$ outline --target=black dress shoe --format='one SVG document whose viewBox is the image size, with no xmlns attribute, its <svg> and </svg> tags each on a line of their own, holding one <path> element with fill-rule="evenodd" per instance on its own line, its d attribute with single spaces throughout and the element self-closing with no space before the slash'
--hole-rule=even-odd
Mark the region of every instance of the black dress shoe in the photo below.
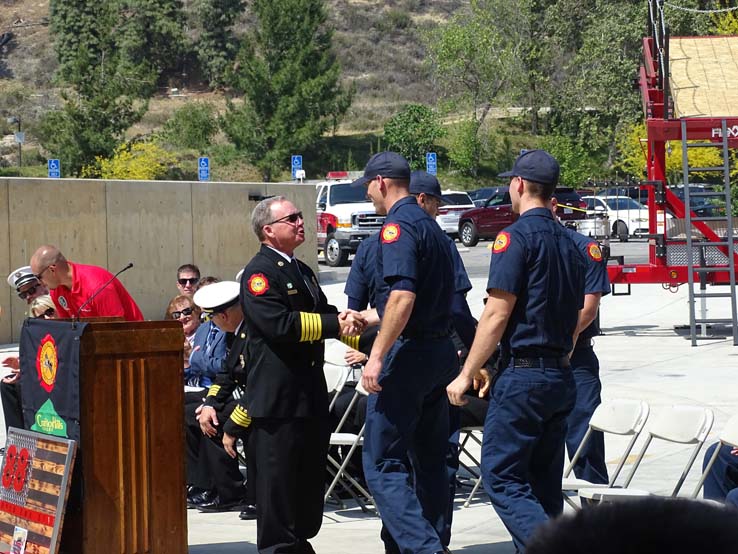
<svg viewBox="0 0 738 554">
<path fill-rule="evenodd" d="M 217 494 L 213 499 L 208 502 L 203 503 L 196 506 L 199 511 L 205 513 L 215 513 L 239 511 L 243 509 L 244 505 L 242 500 L 238 500 L 226 502 L 221 501 L 220 497 Z"/>
<path fill-rule="evenodd" d="M 239 519 L 244 520 L 253 520 L 257 518 L 256 506 L 252 505 L 246 505 L 239 515 Z"/>
<path fill-rule="evenodd" d="M 187 502 L 188 508 L 196 508 L 203 504 L 205 504 L 213 501 L 217 496 L 216 491 L 208 491 L 207 490 L 197 493 L 188 497 Z"/>
</svg>

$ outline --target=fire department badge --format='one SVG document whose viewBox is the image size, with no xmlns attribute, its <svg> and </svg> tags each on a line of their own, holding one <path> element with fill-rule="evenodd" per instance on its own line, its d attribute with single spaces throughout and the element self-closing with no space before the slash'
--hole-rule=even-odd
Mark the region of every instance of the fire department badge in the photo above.
<svg viewBox="0 0 738 554">
<path fill-rule="evenodd" d="M 382 242 L 386 244 L 394 242 L 398 240 L 400 236 L 401 232 L 399 225 L 392 223 L 384 226 L 381 236 Z"/>
<path fill-rule="evenodd" d="M 56 344 L 54 339 L 49 333 L 41 340 L 37 354 L 36 365 L 41 387 L 49 393 L 53 390 L 58 367 L 58 357 Z"/>
<path fill-rule="evenodd" d="M 589 257 L 593 260 L 597 262 L 602 261 L 602 253 L 600 248 L 598 244 L 593 242 L 588 245 L 587 250 Z"/>
<path fill-rule="evenodd" d="M 498 234 L 494 242 L 493 249 L 493 253 L 501 253 L 505 251 L 508 247 L 510 243 L 510 234 L 504 231 Z"/>
<path fill-rule="evenodd" d="M 254 295 L 258 296 L 263 294 L 269 290 L 269 283 L 267 277 L 260 273 L 258 274 L 254 274 L 249 278 L 248 283 L 248 288 L 250 292 Z"/>
</svg>

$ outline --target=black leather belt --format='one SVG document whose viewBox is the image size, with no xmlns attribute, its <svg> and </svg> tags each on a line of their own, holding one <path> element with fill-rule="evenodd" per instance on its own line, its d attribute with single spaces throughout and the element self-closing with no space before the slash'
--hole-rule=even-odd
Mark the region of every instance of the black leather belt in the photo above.
<svg viewBox="0 0 738 554">
<path fill-rule="evenodd" d="M 570 364 L 568 356 L 564 356 L 560 357 L 512 357 L 506 367 L 543 369 L 548 368 L 569 368 Z"/>
</svg>

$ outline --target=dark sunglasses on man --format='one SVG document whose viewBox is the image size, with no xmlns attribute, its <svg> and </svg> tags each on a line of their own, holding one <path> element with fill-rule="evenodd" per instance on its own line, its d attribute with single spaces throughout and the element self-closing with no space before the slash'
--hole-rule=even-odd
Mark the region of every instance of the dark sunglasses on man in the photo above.
<svg viewBox="0 0 738 554">
<path fill-rule="evenodd" d="M 275 220 L 267 224 L 271 225 L 282 222 L 287 222 L 293 224 L 300 220 L 304 220 L 303 213 L 299 211 Z"/>
<path fill-rule="evenodd" d="M 183 286 L 186 286 L 187 284 L 194 285 L 198 283 L 200 278 L 196 278 L 192 277 L 194 278 L 180 278 L 178 279 L 178 283 Z"/>
<path fill-rule="evenodd" d="M 38 284 L 37 284 L 22 292 L 19 292 L 18 295 L 20 299 L 25 300 L 30 296 L 34 294 L 37 290 L 40 285 Z"/>
<path fill-rule="evenodd" d="M 175 311 L 171 313 L 172 319 L 179 320 L 181 316 L 189 316 L 193 313 L 193 309 L 190 307 L 186 308 L 185 308 L 180 311 Z"/>
</svg>

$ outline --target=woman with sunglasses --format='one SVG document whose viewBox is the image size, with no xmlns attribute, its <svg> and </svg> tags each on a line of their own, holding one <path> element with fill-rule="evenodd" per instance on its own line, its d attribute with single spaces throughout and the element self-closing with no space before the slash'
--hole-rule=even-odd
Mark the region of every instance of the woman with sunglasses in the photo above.
<svg viewBox="0 0 738 554">
<path fill-rule="evenodd" d="M 31 304 L 31 313 L 33 318 L 44 319 L 57 319 L 56 309 L 50 295 L 46 294 L 35 298 Z"/>
</svg>

